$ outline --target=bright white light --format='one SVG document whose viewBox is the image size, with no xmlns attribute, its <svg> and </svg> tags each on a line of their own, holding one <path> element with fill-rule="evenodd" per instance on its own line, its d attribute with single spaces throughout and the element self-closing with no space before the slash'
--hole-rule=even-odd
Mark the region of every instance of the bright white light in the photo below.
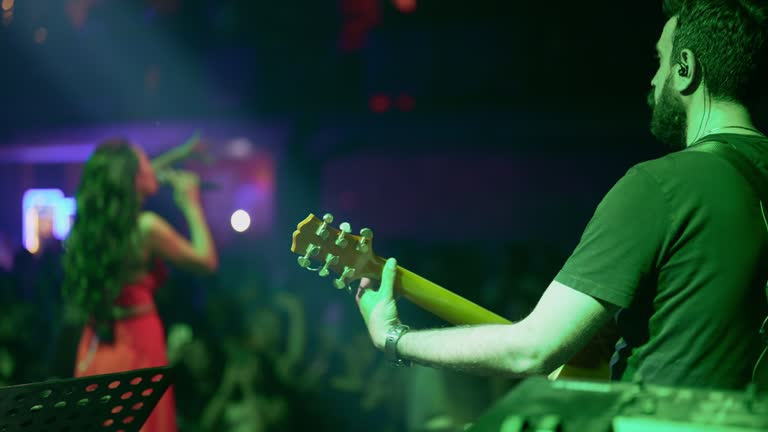
<svg viewBox="0 0 768 432">
<path fill-rule="evenodd" d="M 232 214 L 231 219 L 231 224 L 233 229 L 238 232 L 243 232 L 249 228 L 251 220 L 249 215 L 246 211 L 242 210 L 237 210 Z"/>
<path fill-rule="evenodd" d="M 243 137 L 239 137 L 231 140 L 228 144 L 228 152 L 230 156 L 241 159 L 246 157 L 250 155 L 253 150 L 254 144 L 247 138 Z"/>
<path fill-rule="evenodd" d="M 33 254 L 38 252 L 41 239 L 39 229 L 41 220 L 40 216 L 42 210 L 52 213 L 52 233 L 55 238 L 62 240 L 66 238 L 70 230 L 75 211 L 76 203 L 74 198 L 66 197 L 60 189 L 30 189 L 24 192 L 22 200 L 22 223 L 23 243 L 26 249 Z"/>
</svg>

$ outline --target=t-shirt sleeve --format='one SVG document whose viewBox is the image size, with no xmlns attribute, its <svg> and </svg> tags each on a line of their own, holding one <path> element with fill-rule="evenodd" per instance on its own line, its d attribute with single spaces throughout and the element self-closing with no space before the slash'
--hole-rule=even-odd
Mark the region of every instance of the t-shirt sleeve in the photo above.
<svg viewBox="0 0 768 432">
<path fill-rule="evenodd" d="M 578 245 L 555 278 L 556 281 L 591 296 L 624 308 L 629 307 L 645 277 L 654 273 L 656 262 L 669 226 L 668 209 L 659 183 L 641 167 L 633 167 L 621 178 L 602 200 L 585 230 Z"/>
</svg>

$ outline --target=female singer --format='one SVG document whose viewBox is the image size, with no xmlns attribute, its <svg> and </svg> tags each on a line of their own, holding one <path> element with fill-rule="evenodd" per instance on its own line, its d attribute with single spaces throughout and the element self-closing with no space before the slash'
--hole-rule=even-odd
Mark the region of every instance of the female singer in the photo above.
<svg viewBox="0 0 768 432">
<path fill-rule="evenodd" d="M 160 258 L 191 269 L 209 272 L 216 271 L 218 258 L 200 202 L 198 178 L 194 173 L 168 170 L 164 167 L 190 150 L 190 145 L 182 146 L 150 163 L 144 151 L 123 140 L 111 140 L 100 145 L 86 163 L 76 197 L 77 205 L 76 219 L 66 244 L 63 264 L 65 270 L 64 293 L 67 300 L 80 311 L 87 323 L 81 337 L 77 353 L 75 376 L 85 376 L 167 365 L 164 329 L 156 311 L 153 295 L 162 283 L 165 274 Z M 164 177 L 174 189 L 174 198 L 188 222 L 191 240 L 185 239 L 159 215 L 141 210 L 144 198 L 157 192 L 158 186 L 155 168 L 164 169 Z M 165 394 L 143 427 L 142 432 L 176 432 L 175 405 L 171 388 Z"/>
</svg>

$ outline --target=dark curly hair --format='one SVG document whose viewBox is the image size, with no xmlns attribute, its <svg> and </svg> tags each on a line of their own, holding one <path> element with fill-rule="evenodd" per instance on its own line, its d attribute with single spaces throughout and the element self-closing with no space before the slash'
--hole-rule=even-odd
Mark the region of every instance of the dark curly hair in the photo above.
<svg viewBox="0 0 768 432">
<path fill-rule="evenodd" d="M 85 165 L 76 196 L 77 211 L 73 226 L 65 245 L 65 253 L 63 258 L 64 276 L 63 293 L 68 305 L 76 311 L 76 315 L 84 319 L 88 317 L 94 320 L 98 330 L 110 331 L 113 319 L 112 312 L 113 304 L 120 293 L 122 286 L 137 275 L 143 264 L 143 258 L 138 229 L 138 221 L 141 205 L 135 182 L 139 162 L 133 147 L 125 140 L 116 139 L 105 142 L 98 146 Z"/>
<path fill-rule="evenodd" d="M 673 39 L 673 45 L 670 63 L 677 62 L 683 49 L 690 49 L 697 57 L 704 68 L 706 85 L 713 99 L 742 104 L 752 109 L 765 89 L 764 84 L 768 59 L 766 42 L 768 38 L 768 2 L 759 0 L 665 0 L 662 8 L 667 18 L 678 17 Z"/>
</svg>

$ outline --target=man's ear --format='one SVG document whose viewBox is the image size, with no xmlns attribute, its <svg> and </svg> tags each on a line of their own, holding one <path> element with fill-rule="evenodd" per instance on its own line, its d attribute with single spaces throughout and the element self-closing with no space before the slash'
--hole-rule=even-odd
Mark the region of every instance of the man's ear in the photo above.
<svg viewBox="0 0 768 432">
<path fill-rule="evenodd" d="M 702 80 L 703 76 L 703 69 L 700 63 L 692 51 L 688 49 L 684 49 L 672 66 L 673 78 L 673 87 L 685 97 L 695 92 Z"/>
</svg>

